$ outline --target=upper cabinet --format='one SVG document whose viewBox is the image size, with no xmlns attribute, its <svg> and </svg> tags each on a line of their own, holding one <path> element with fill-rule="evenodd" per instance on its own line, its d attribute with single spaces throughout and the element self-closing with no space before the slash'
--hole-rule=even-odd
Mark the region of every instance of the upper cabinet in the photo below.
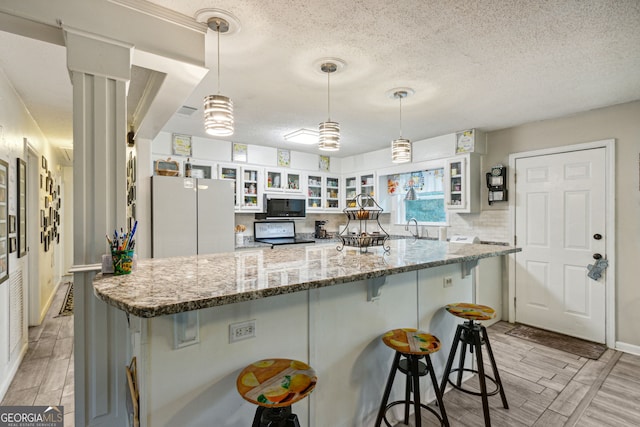
<svg viewBox="0 0 640 427">
<path fill-rule="evenodd" d="M 345 188 L 345 207 L 355 207 L 355 199 L 358 194 L 364 194 L 373 198 L 376 196 L 376 176 L 374 172 L 362 174 L 347 176 L 344 181 L 345 183 L 344 190 Z M 362 198 L 365 200 L 372 200 L 368 198 Z"/>
<path fill-rule="evenodd" d="M 249 167 L 243 167 L 242 169 L 240 190 L 242 194 L 240 196 L 240 210 L 258 211 L 262 211 L 263 205 L 263 198 L 260 189 L 262 185 L 262 175 L 263 171 L 261 168 Z"/>
<path fill-rule="evenodd" d="M 233 181 L 235 190 L 234 207 L 237 212 L 246 211 L 262 211 L 263 203 L 262 190 L 263 172 L 262 168 L 255 167 L 230 165 L 220 164 L 218 168 L 218 175 L 220 179 Z"/>
<path fill-rule="evenodd" d="M 237 195 L 238 191 L 238 179 L 240 171 L 240 167 L 235 165 L 230 165 L 218 164 L 218 175 L 219 179 L 228 180 L 233 181 L 235 198 L 234 196 L 234 206 L 237 211 L 240 206 L 240 202 Z"/>
<path fill-rule="evenodd" d="M 340 180 L 338 176 L 333 176 L 322 174 L 310 174 L 306 177 L 307 199 L 307 211 L 340 211 Z"/>
<path fill-rule="evenodd" d="M 340 181 L 339 177 L 335 176 L 328 176 L 328 175 L 324 177 L 325 189 L 325 203 L 324 205 L 326 210 L 340 210 Z"/>
<path fill-rule="evenodd" d="M 300 172 L 281 169 L 273 169 L 267 168 L 265 171 L 265 191 L 270 192 L 278 192 L 282 191 L 285 192 L 302 193 L 302 176 Z"/>
<path fill-rule="evenodd" d="M 447 210 L 460 213 L 476 213 L 480 211 L 480 159 L 478 155 L 472 154 L 462 154 L 453 158 L 447 159 L 445 169 L 445 206 Z"/>
</svg>

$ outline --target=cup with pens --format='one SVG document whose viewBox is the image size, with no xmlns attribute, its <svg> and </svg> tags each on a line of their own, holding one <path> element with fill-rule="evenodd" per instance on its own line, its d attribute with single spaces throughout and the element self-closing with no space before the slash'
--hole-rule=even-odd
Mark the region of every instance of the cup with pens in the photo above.
<svg viewBox="0 0 640 427">
<path fill-rule="evenodd" d="M 124 232 L 122 228 L 119 234 L 117 230 L 114 230 L 113 238 L 106 237 L 110 246 L 113 264 L 114 272 L 115 275 L 121 275 L 130 274 L 132 270 L 135 244 L 135 234 L 137 227 L 137 220 L 130 232 Z"/>
</svg>

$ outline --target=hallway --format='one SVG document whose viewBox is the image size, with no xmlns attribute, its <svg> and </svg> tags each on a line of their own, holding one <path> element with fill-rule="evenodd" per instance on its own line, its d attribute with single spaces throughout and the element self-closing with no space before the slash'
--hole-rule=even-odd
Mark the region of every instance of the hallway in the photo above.
<svg viewBox="0 0 640 427">
<path fill-rule="evenodd" d="M 1 403 L 2 406 L 11 405 L 40 405 L 53 406 L 60 405 L 64 406 L 64 413 L 65 427 L 74 427 L 74 390 L 73 325 L 74 319 L 73 315 L 56 317 L 64 300 L 70 282 L 66 282 L 60 285 L 44 320 L 38 327 L 29 327 L 29 347 L 13 381 Z"/>
</svg>

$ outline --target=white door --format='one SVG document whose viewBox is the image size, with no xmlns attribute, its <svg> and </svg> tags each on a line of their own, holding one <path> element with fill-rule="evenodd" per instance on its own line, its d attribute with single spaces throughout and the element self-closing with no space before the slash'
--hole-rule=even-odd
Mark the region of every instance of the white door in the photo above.
<svg viewBox="0 0 640 427">
<path fill-rule="evenodd" d="M 516 159 L 516 243 L 523 251 L 516 254 L 516 321 L 525 324 L 601 343 L 605 343 L 605 274 L 597 281 L 589 279 L 587 265 L 595 262 L 593 255 L 600 254 L 605 258 L 606 239 L 605 148 L 585 150 Z"/>
</svg>

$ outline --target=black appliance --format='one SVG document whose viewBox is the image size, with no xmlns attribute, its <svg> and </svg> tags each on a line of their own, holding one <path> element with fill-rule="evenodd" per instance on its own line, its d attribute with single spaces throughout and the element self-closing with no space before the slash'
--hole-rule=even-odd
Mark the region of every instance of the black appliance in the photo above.
<svg viewBox="0 0 640 427">
<path fill-rule="evenodd" d="M 254 240 L 257 242 L 265 243 L 273 245 L 298 244 L 303 243 L 315 243 L 315 241 L 306 239 L 296 238 L 295 233 L 295 221 L 261 221 L 259 222 L 254 222 Z"/>
<path fill-rule="evenodd" d="M 281 219 L 294 218 L 304 218 L 306 215 L 306 199 L 303 197 L 295 197 L 280 195 L 265 195 L 265 204 L 264 202 L 266 219 L 276 219 L 283 218 Z"/>
<path fill-rule="evenodd" d="M 328 221 L 324 220 L 326 221 L 315 221 L 315 232 L 314 237 L 318 239 L 325 239 L 330 238 L 330 237 L 327 232 L 324 228 L 324 226 Z"/>
</svg>

